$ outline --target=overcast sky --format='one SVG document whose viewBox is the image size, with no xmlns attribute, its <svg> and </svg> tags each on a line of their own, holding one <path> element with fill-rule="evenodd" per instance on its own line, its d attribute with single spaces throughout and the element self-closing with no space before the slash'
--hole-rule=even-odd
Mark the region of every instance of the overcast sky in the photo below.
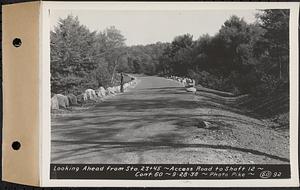
<svg viewBox="0 0 300 190">
<path fill-rule="evenodd" d="M 176 36 L 188 33 L 193 34 L 194 40 L 207 33 L 211 35 L 216 34 L 224 22 L 232 15 L 236 15 L 240 17 L 243 17 L 246 22 L 251 23 L 255 21 L 255 16 L 256 10 L 212 10 L 190 11 L 106 11 L 88 10 L 90 11 L 82 10 L 51 10 L 51 28 L 57 24 L 59 18 L 66 18 L 70 13 L 74 16 L 78 16 L 80 23 L 87 26 L 92 31 L 101 31 L 110 26 L 114 26 L 122 32 L 126 39 L 126 45 L 133 45 L 155 43 L 159 41 L 164 42 L 171 42 L 175 36 Z"/>
</svg>

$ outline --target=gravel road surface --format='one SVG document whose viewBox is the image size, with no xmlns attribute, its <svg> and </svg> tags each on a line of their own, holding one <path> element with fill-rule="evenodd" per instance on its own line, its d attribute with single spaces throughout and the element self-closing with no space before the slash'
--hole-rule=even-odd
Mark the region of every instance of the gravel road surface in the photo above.
<svg viewBox="0 0 300 190">
<path fill-rule="evenodd" d="M 212 93 L 212 97 L 201 91 L 196 94 L 186 92 L 184 87 L 176 81 L 154 76 L 138 77 L 139 82 L 137 86 L 122 94 L 109 98 L 92 108 L 80 113 L 71 113 L 51 119 L 51 163 L 66 163 L 122 164 L 240 164 L 256 164 L 289 163 L 289 139 L 287 135 L 269 128 L 264 122 L 246 115 L 240 110 L 234 109 L 224 105 Z M 202 125 L 204 120 L 210 124 L 207 128 Z"/>
</svg>

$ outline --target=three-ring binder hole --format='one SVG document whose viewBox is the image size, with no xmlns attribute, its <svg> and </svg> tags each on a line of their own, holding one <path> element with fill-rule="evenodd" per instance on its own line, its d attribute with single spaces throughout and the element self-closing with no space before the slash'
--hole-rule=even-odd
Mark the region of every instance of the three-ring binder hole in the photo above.
<svg viewBox="0 0 300 190">
<path fill-rule="evenodd" d="M 22 42 L 20 38 L 15 38 L 13 41 L 13 45 L 16 47 L 20 47 L 22 44 Z"/>
<path fill-rule="evenodd" d="M 20 142 L 16 141 L 15 140 L 12 144 L 12 148 L 15 150 L 19 150 L 21 146 Z"/>
</svg>

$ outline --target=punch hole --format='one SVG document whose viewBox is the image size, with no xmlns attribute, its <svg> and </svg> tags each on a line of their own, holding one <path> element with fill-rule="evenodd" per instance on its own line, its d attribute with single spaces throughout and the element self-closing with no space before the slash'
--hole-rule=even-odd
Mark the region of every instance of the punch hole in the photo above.
<svg viewBox="0 0 300 190">
<path fill-rule="evenodd" d="M 13 45 L 16 47 L 20 47 L 22 44 L 22 42 L 20 38 L 15 38 L 13 41 Z"/>
<path fill-rule="evenodd" d="M 16 141 L 15 140 L 12 144 L 12 148 L 15 150 L 19 150 L 21 146 L 20 142 Z"/>
</svg>

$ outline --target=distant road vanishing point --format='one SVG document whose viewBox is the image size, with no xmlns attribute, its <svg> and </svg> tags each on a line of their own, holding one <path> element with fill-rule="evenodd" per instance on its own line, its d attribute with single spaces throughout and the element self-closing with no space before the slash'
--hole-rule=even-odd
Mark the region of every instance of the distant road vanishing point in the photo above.
<svg viewBox="0 0 300 190">
<path fill-rule="evenodd" d="M 150 76 L 138 77 L 140 81 L 136 87 L 122 94 L 109 98 L 92 108 L 80 113 L 73 113 L 57 118 L 51 118 L 51 163 L 86 164 L 204 164 L 256 164 L 289 163 L 289 139 L 280 133 L 267 127 L 263 121 L 246 115 L 242 111 L 223 104 L 216 96 L 209 93 L 200 91 L 195 94 L 187 92 L 178 82 L 160 77 Z M 205 120 L 213 125 L 210 127 L 203 127 L 199 124 Z"/>
</svg>

